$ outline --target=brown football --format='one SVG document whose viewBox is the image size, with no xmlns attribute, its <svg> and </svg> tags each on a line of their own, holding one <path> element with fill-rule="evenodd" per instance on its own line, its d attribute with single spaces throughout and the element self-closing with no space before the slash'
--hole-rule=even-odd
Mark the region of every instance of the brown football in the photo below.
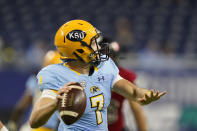
<svg viewBox="0 0 197 131">
<path fill-rule="evenodd" d="M 67 94 L 65 93 L 62 94 L 63 98 L 64 99 L 59 100 L 58 107 L 59 112 L 61 117 L 65 124 L 70 125 L 77 121 L 83 114 L 84 110 L 85 112 L 86 104 L 86 95 L 82 86 L 78 83 L 70 85 L 71 89 Z"/>
</svg>

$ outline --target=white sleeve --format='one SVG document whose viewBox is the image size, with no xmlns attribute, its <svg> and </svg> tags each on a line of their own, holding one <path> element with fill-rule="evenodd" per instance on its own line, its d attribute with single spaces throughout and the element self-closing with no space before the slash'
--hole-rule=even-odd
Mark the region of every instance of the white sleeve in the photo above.
<svg viewBox="0 0 197 131">
<path fill-rule="evenodd" d="M 112 86 L 113 87 L 115 83 L 122 79 L 124 79 L 118 74 L 114 80 Z"/>
<path fill-rule="evenodd" d="M 41 95 L 41 98 L 45 97 L 49 98 L 56 99 L 57 94 L 52 90 L 46 89 L 44 90 L 43 91 Z"/>
</svg>

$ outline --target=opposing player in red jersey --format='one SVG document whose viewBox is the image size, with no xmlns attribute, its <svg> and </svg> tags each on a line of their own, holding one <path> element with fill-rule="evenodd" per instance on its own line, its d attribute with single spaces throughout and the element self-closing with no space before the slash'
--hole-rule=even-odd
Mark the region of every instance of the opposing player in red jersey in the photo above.
<svg viewBox="0 0 197 131">
<path fill-rule="evenodd" d="M 118 94 L 114 92 L 112 93 L 111 102 L 108 108 L 108 125 L 109 131 L 125 131 L 125 127 L 124 118 L 122 110 L 123 106 L 123 102 L 125 101 L 125 98 Z M 120 76 L 128 80 L 133 83 L 134 83 L 136 78 L 136 74 L 133 72 L 122 67 L 120 67 L 117 61 L 117 56 L 119 49 L 119 45 L 117 42 L 113 42 L 109 39 L 108 38 L 104 38 L 104 41 L 110 43 L 111 58 L 112 58 L 117 65 L 119 69 L 119 72 Z M 140 105 L 137 103 L 133 101 L 129 101 L 130 106 L 136 121 L 138 131 L 147 131 L 147 125 L 145 116 L 143 111 Z"/>
</svg>

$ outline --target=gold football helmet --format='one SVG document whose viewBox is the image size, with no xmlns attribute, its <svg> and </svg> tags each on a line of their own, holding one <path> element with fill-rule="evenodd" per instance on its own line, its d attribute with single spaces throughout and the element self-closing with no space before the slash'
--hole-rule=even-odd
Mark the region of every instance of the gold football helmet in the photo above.
<svg viewBox="0 0 197 131">
<path fill-rule="evenodd" d="M 43 62 L 43 67 L 47 66 L 51 64 L 55 64 L 62 63 L 61 59 L 60 58 L 60 53 L 59 55 L 58 51 L 55 51 L 51 50 L 49 51 L 48 51 L 44 57 Z"/>
<path fill-rule="evenodd" d="M 72 61 L 79 60 L 85 63 L 90 63 L 95 65 L 99 63 L 108 59 L 109 57 L 109 51 L 108 46 L 103 44 L 102 41 L 102 36 L 101 32 L 96 29 L 96 28 L 86 21 L 82 20 L 71 20 L 60 27 L 55 36 L 55 45 L 57 48 L 61 56 L 61 59 L 66 62 Z M 97 50 L 96 51 L 91 48 L 91 45 L 92 41 L 95 41 L 97 46 Z"/>
</svg>

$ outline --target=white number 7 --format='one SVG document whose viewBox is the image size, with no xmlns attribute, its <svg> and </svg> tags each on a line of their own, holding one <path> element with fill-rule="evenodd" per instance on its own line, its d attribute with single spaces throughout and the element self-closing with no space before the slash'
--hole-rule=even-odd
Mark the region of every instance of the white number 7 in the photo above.
<svg viewBox="0 0 197 131">
<path fill-rule="evenodd" d="M 104 98 L 103 94 L 99 94 L 101 95 L 94 96 L 90 98 L 91 102 L 91 107 L 93 108 L 97 107 L 97 110 L 95 111 L 97 120 L 97 123 L 98 125 L 102 123 L 103 122 L 102 117 L 101 111 L 104 105 Z"/>
</svg>

